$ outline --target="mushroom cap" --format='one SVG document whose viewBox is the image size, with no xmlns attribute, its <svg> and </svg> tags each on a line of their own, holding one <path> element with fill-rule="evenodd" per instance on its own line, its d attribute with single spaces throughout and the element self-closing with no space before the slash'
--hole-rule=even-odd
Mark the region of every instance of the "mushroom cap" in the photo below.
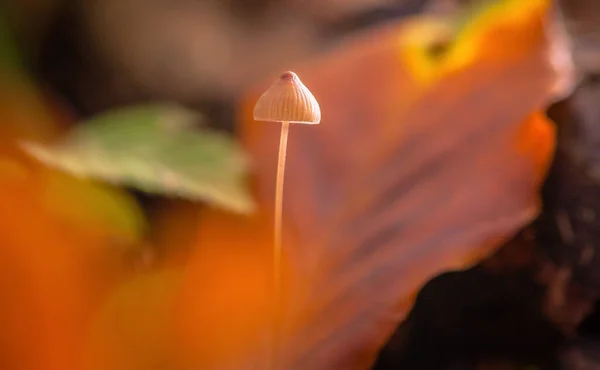
<svg viewBox="0 0 600 370">
<path fill-rule="evenodd" d="M 316 124 L 320 123 L 321 115 L 319 104 L 308 88 L 304 85 L 295 73 L 289 71 L 282 74 L 280 78 L 268 88 L 258 100 L 254 109 L 254 119 L 258 121 L 299 123 L 310 124 Z"/>
</svg>

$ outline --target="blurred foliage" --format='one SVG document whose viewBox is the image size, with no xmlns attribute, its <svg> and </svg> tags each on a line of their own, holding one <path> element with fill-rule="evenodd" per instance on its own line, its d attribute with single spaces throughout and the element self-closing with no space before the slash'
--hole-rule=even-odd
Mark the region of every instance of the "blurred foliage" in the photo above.
<svg viewBox="0 0 600 370">
<path fill-rule="evenodd" d="M 18 49 L 13 33 L 7 18 L 1 7 L 0 8 L 0 68 L 15 71 L 20 69 L 22 61 Z"/>
<path fill-rule="evenodd" d="M 57 215 L 83 228 L 89 225 L 94 225 L 101 230 L 111 231 L 113 235 L 126 245 L 131 245 L 140 240 L 146 231 L 146 224 L 143 212 L 133 197 L 117 188 L 105 185 L 77 179 L 67 174 L 56 171 L 49 171 L 42 194 L 42 199 L 46 207 Z"/>
<path fill-rule="evenodd" d="M 178 368 L 208 368 L 239 359 L 247 367 L 259 356 L 270 314 L 271 214 L 272 189 L 279 131 L 276 126 L 254 124 L 250 114 L 240 118 L 241 136 L 252 157 L 256 193 L 252 195 L 246 183 L 249 161 L 233 137 L 202 127 L 199 115 L 173 104 L 147 104 L 116 109 L 75 124 L 54 113 L 57 106 L 13 82 L 0 88 L 0 175 L 0 281 L 12 282 L 0 290 L 0 321 L 7 326 L 0 340 L 16 358 L 17 370 L 143 369 L 176 367 L 170 360 L 203 365 Z M 303 339 L 288 352 L 310 364 L 300 368 L 321 369 L 328 362 L 366 354 L 352 365 L 368 364 L 395 323 L 387 320 L 385 328 L 372 326 L 376 311 L 394 306 L 394 320 L 400 320 L 399 305 L 407 311 L 415 291 L 429 277 L 443 269 L 465 267 L 498 244 L 478 242 L 484 239 L 502 240 L 537 212 L 537 191 L 550 157 L 553 140 L 551 126 L 539 111 L 553 73 L 537 66 L 545 61 L 537 53 L 541 38 L 538 8 L 519 17 L 516 0 L 506 0 L 511 12 L 493 14 L 469 28 L 440 60 L 429 60 L 421 35 L 404 25 L 362 43 L 358 42 L 307 67 L 302 78 L 316 92 L 327 111 L 324 124 L 316 128 L 298 128 L 292 136 L 286 198 L 286 269 L 290 278 L 290 295 L 301 300 L 305 283 L 317 293 L 331 289 L 342 298 L 329 305 L 325 294 L 321 312 L 307 310 Z M 138 243 L 148 226 L 139 206 L 122 186 L 134 187 L 150 193 L 182 197 L 214 205 L 194 214 L 170 213 L 173 224 L 163 224 L 165 264 L 180 250 L 175 268 L 158 264 L 143 272 L 123 266 L 123 254 L 110 247 L 117 242 Z M 1 68 L 18 68 L 19 57 L 5 23 L 0 23 Z M 385 246 L 364 242 L 366 232 L 401 223 L 411 226 Z M 393 201 L 376 199 L 398 181 L 423 180 L 416 196 L 403 194 Z M 335 262 L 318 271 L 310 270 L 315 255 Z M 193 239 L 184 241 L 176 235 L 180 225 L 191 225 Z M 428 35 L 445 37 L 446 24 L 434 24 Z M 368 277 L 377 264 L 377 276 L 390 278 L 377 286 Z M 527 72 L 531 81 L 524 87 L 511 82 Z M 456 232 L 470 232 L 467 245 L 457 242 Z M 330 223 L 332 210 L 340 213 L 339 223 Z M 390 154 L 409 154 L 390 162 Z M 257 97 L 250 94 L 247 106 L 251 108 Z M 337 237 L 330 245 L 321 235 Z M 492 39 L 499 49 L 485 49 Z M 438 116 L 426 108 L 434 106 L 442 113 Z M 24 148 L 38 162 L 14 148 Z M 449 79 L 451 73 L 462 74 L 462 79 Z M 25 126 L 47 134 L 32 134 Z M 499 19 L 486 30 L 492 16 Z M 378 300 L 369 299 L 376 289 Z M 444 203 L 440 196 L 457 203 Z M 470 101 L 476 95 L 486 99 Z M 493 202 L 502 196 L 507 202 Z M 402 281 L 401 287 L 388 281 Z M 259 212 L 245 216 L 256 207 Z"/>
<path fill-rule="evenodd" d="M 98 179 L 117 184 L 135 187 L 147 192 L 179 196 L 214 204 L 238 212 L 249 213 L 253 207 L 251 196 L 245 184 L 247 164 L 242 151 L 231 136 L 204 128 L 195 130 L 194 125 L 200 121 L 200 117 L 189 110 L 173 105 L 144 105 L 119 109 L 102 114 L 86 122 L 81 123 L 56 145 L 44 146 L 32 143 L 25 143 L 28 152 L 48 165 L 55 167 L 77 176 Z"/>
</svg>

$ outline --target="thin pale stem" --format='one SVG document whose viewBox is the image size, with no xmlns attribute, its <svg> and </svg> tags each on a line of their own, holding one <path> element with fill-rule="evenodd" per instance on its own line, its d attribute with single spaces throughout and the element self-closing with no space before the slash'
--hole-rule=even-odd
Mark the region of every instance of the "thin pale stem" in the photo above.
<svg viewBox="0 0 600 370">
<path fill-rule="evenodd" d="M 278 345 L 280 332 L 279 332 L 282 296 L 282 244 L 283 228 L 282 224 L 283 202 L 283 190 L 287 145 L 290 123 L 288 122 L 283 122 L 281 132 L 279 149 L 275 199 L 274 220 L 274 239 L 273 262 L 273 273 L 275 293 L 274 308 L 275 313 L 274 318 L 273 353 L 272 369 L 277 369 L 279 361 L 279 347 Z"/>
</svg>

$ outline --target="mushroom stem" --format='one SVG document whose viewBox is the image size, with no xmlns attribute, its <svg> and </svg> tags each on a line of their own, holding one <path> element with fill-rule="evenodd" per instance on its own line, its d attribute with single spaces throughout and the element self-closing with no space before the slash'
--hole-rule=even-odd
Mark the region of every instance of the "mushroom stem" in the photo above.
<svg viewBox="0 0 600 370">
<path fill-rule="evenodd" d="M 281 126 L 281 136 L 279 140 L 279 157 L 277 161 L 277 182 L 275 185 L 275 235 L 273 255 L 274 260 L 273 261 L 273 276 L 275 284 L 278 288 L 276 293 L 280 293 L 281 277 L 281 262 L 282 240 L 283 233 L 282 232 L 283 197 L 283 181 L 285 170 L 285 159 L 287 151 L 287 142 L 288 134 L 290 131 L 290 122 L 283 122 Z"/>
<path fill-rule="evenodd" d="M 276 286 L 280 286 L 281 272 L 282 240 L 282 221 L 283 199 L 283 193 L 284 177 L 286 157 L 288 136 L 290 124 L 289 122 L 282 122 L 282 126 L 280 138 L 276 184 L 275 204 L 274 215 L 274 268 L 274 281 Z M 277 293 L 279 293 L 279 289 L 277 289 Z"/>
<path fill-rule="evenodd" d="M 289 122 L 284 121 L 282 124 L 280 139 L 276 180 L 275 206 L 274 213 L 274 240 L 273 259 L 274 297 L 274 334 L 273 339 L 274 343 L 273 354 L 273 369 L 277 369 L 278 351 L 277 345 L 279 337 L 279 320 L 281 307 L 282 293 L 282 235 L 283 189 L 288 136 L 290 126 Z"/>
</svg>

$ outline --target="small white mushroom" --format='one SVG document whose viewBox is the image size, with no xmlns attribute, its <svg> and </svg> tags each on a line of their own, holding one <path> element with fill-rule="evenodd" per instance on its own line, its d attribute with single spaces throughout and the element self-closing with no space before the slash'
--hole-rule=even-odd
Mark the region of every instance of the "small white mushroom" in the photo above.
<svg viewBox="0 0 600 370">
<path fill-rule="evenodd" d="M 320 123 L 321 117 L 320 108 L 317 101 L 307 87 L 303 84 L 294 72 L 285 72 L 258 100 L 254 109 L 254 119 L 258 121 L 281 122 L 282 126 L 279 149 L 275 199 L 274 222 L 274 262 L 275 306 L 276 313 L 274 317 L 274 345 L 277 341 L 278 333 L 278 318 L 282 287 L 281 280 L 282 233 L 283 189 L 288 134 L 291 123 L 316 124 Z M 274 347 L 272 355 L 271 368 L 275 370 L 278 366 L 277 352 Z"/>
</svg>

